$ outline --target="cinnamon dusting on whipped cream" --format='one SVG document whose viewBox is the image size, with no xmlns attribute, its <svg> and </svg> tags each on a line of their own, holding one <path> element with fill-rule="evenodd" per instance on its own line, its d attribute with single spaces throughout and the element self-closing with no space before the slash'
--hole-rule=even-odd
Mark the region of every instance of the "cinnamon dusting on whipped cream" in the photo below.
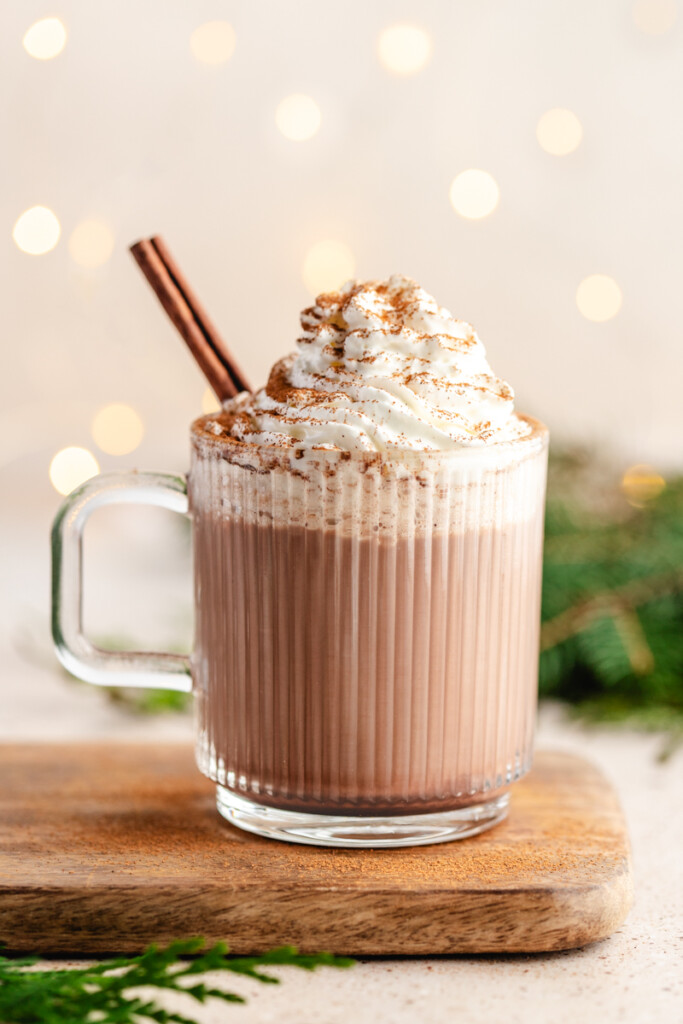
<svg viewBox="0 0 683 1024">
<path fill-rule="evenodd" d="M 514 393 L 508 384 L 491 374 L 483 344 L 470 324 L 456 319 L 413 280 L 396 274 L 384 282 L 349 282 L 339 292 L 322 294 L 301 315 L 302 334 L 297 341 L 297 350 L 274 364 L 266 387 L 253 394 L 244 393 L 224 404 L 228 431 L 234 439 L 261 445 L 344 450 L 447 450 L 459 447 L 487 445 L 526 436 L 531 426 L 514 412 Z"/>
</svg>

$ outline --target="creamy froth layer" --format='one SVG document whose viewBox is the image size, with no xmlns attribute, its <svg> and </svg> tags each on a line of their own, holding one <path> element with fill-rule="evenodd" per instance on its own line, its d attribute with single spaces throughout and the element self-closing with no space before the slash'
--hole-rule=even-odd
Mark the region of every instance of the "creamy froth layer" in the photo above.
<svg viewBox="0 0 683 1024">
<path fill-rule="evenodd" d="M 310 530 L 330 530 L 342 536 L 391 539 L 428 534 L 458 534 L 523 522 L 537 516 L 542 503 L 545 483 L 547 432 L 541 424 L 527 417 L 529 432 L 516 441 L 476 448 L 464 447 L 450 451 L 356 452 L 313 448 L 303 451 L 286 446 L 243 444 L 230 435 L 231 417 L 225 412 L 202 417 L 192 426 L 192 460 L 189 483 L 192 512 L 219 519 L 241 521 L 261 526 L 300 527 Z"/>
<path fill-rule="evenodd" d="M 229 433 L 234 439 L 266 446 L 378 452 L 400 450 L 439 451 L 515 440 L 531 432 L 528 423 L 514 412 L 514 395 L 510 386 L 491 372 L 483 344 L 470 324 L 456 319 L 412 279 L 395 275 L 385 282 L 350 282 L 337 293 L 322 294 L 301 316 L 302 333 L 297 342 L 297 350 L 274 365 L 266 387 L 253 394 L 244 393 L 225 405 L 230 418 Z"/>
</svg>

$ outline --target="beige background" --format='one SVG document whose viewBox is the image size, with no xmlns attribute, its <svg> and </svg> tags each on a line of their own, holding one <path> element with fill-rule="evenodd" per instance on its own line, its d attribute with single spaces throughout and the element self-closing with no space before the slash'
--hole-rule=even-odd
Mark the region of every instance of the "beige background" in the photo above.
<svg viewBox="0 0 683 1024">
<path fill-rule="evenodd" d="M 204 384 L 152 298 L 126 250 L 128 242 L 161 231 L 254 381 L 262 382 L 272 361 L 294 344 L 299 309 L 310 299 L 300 274 L 306 251 L 320 239 L 338 239 L 351 247 L 359 275 L 380 278 L 398 269 L 415 277 L 445 305 L 477 326 L 495 370 L 514 384 L 519 406 L 548 420 L 556 439 L 591 439 L 613 454 L 618 468 L 646 460 L 664 469 L 682 464 L 680 290 L 683 229 L 683 26 L 680 19 L 665 35 L 648 35 L 635 26 L 630 2 L 579 0 L 483 0 L 319 3 L 312 0 L 241 2 L 158 0 L 59 0 L 55 3 L 4 4 L 0 34 L 4 155 L 2 166 L 3 371 L 0 377 L 0 474 L 39 504 L 55 506 L 46 471 L 54 451 L 72 443 L 94 449 L 104 470 L 132 466 L 184 469 L 187 422 L 199 411 Z M 146 438 L 134 454 L 117 458 L 96 453 L 89 426 L 96 409 L 112 400 L 130 403 L 144 419 Z M 429 65 L 413 77 L 396 77 L 382 67 L 375 51 L 380 30 L 403 20 L 427 30 L 434 46 Z M 496 178 L 502 195 L 496 212 L 481 221 L 467 221 L 453 212 L 448 193 L 453 176 L 470 167 L 484 168 Z M 60 244 L 45 256 L 27 256 L 11 242 L 12 225 L 24 210 L 39 203 L 53 209 L 62 224 Z M 623 306 L 615 319 L 593 324 L 581 315 L 574 300 L 578 282 L 593 272 L 611 275 L 623 290 Z M 557 106 L 573 109 L 583 125 L 583 140 L 575 153 L 557 158 L 540 150 L 535 127 L 542 112 Z M 277 131 L 274 115 L 279 100 L 294 91 L 312 95 L 323 114 L 319 132 L 306 142 L 291 142 Z M 68 253 L 73 228 L 87 218 L 104 222 L 115 237 L 113 257 L 97 270 L 80 269 Z M 202 64 L 190 53 L 189 37 L 199 23 L 227 19 L 237 34 L 233 57 L 218 68 Z M 22 36 L 34 19 L 58 14 L 69 32 L 66 47 L 55 60 L 35 61 L 21 47 Z"/>
</svg>

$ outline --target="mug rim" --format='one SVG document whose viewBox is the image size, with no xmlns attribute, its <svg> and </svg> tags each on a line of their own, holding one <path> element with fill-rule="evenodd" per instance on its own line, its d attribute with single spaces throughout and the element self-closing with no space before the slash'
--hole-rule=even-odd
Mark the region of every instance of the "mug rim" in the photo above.
<svg viewBox="0 0 683 1024">
<path fill-rule="evenodd" d="M 529 424 L 532 430 L 521 437 L 485 444 L 462 445 L 448 449 L 395 449 L 382 451 L 348 450 L 310 446 L 269 445 L 239 440 L 230 436 L 221 423 L 221 419 L 227 422 L 228 415 L 221 410 L 197 418 L 190 425 L 192 449 L 201 457 L 218 457 L 224 460 L 266 469 L 275 466 L 298 466 L 304 459 L 308 464 L 312 461 L 326 464 L 351 463 L 361 466 L 404 466 L 408 469 L 453 464 L 506 465 L 512 462 L 522 461 L 548 448 L 549 431 L 546 425 L 536 418 L 524 413 L 517 413 L 518 418 Z M 219 429 L 211 428 L 209 424 L 216 424 Z"/>
</svg>

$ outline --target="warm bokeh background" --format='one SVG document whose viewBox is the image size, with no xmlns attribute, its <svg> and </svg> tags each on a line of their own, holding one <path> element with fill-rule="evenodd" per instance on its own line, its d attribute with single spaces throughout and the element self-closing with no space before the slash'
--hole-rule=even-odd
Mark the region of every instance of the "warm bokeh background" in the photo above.
<svg viewBox="0 0 683 1024">
<path fill-rule="evenodd" d="M 33 656 L 32 636 L 46 636 L 48 578 L 47 529 L 60 499 L 48 477 L 52 459 L 63 449 L 78 445 L 105 471 L 137 467 L 182 471 L 187 463 L 187 423 L 202 410 L 206 386 L 127 252 L 132 240 L 160 231 L 255 383 L 262 382 L 271 363 L 294 344 L 298 312 L 318 286 L 338 284 L 350 274 L 379 278 L 398 270 L 417 278 L 443 304 L 478 327 L 495 370 L 515 385 L 519 407 L 547 420 L 556 441 L 589 441 L 611 460 L 616 475 L 644 462 L 663 474 L 682 466 L 680 291 L 683 236 L 683 18 L 674 0 L 457 0 L 348 0 L 341 7 L 312 0 L 243 2 L 27 0 L 3 6 L 0 54 L 4 76 L 2 189 L 3 371 L 0 377 L 0 478 L 3 494 L 4 649 L 12 667 Z M 155 513 L 121 511 L 93 521 L 87 604 L 100 634 L 120 632 L 159 610 L 159 629 L 146 625 L 150 642 L 166 642 L 174 627 L 172 591 L 183 565 L 170 569 L 162 540 L 175 529 Z M 149 584 L 132 589 L 121 576 L 121 544 Z M 54 463 L 53 478 L 62 490 L 77 482 L 69 455 Z M 185 576 L 177 595 L 177 622 L 189 607 L 189 581 Z"/>
<path fill-rule="evenodd" d="M 148 0 L 30 2 L 4 5 L 1 40 L 6 116 L 2 195 L 5 369 L 2 375 L 2 464 L 22 459 L 22 486 L 34 471 L 46 486 L 49 460 L 61 446 L 80 445 L 92 450 L 104 468 L 135 464 L 182 468 L 186 459 L 186 423 L 200 410 L 204 384 L 160 312 L 126 250 L 140 236 L 161 231 L 255 382 L 261 382 L 274 359 L 293 346 L 299 309 L 311 298 L 302 274 L 312 247 L 325 239 L 338 243 L 342 257 L 328 276 L 385 276 L 397 269 L 415 277 L 448 308 L 477 325 L 495 368 L 515 386 L 520 406 L 547 419 L 556 436 L 607 442 L 625 465 L 645 461 L 666 467 L 681 461 L 680 283 L 683 230 L 683 27 L 671 0 L 559 0 L 488 0 L 372 2 L 348 0 L 341 8 L 311 0 L 244 2 Z M 146 432 L 136 453 L 114 461 L 97 450 L 90 423 L 101 406 L 114 402 L 134 407 Z M 500 190 L 497 208 L 478 220 L 456 214 L 448 195 L 454 177 L 471 168 L 489 172 Z M 40 204 L 54 212 L 62 230 L 57 245 L 44 256 L 27 255 L 11 242 L 13 225 L 24 211 Z M 590 321 L 577 308 L 577 289 L 586 276 L 612 277 L 622 295 L 621 309 L 604 322 Z M 294 93 L 310 97 L 319 112 L 319 128 L 306 140 L 291 140 L 278 127 L 278 104 Z M 34 20 L 58 16 L 67 33 L 62 53 L 48 61 L 30 57 L 21 41 Z M 539 143 L 539 118 L 557 108 L 571 111 L 577 120 L 545 129 L 561 145 L 579 144 L 567 155 L 549 155 Z M 378 45 L 384 30 L 404 22 L 423 30 L 396 50 Z M 307 107 L 281 112 L 283 128 L 315 129 Z M 615 307 L 608 287 L 595 312 L 607 316 Z M 392 58 L 417 71 L 400 75 L 385 65 Z M 203 36 L 198 27 L 222 20 Z"/>
</svg>

